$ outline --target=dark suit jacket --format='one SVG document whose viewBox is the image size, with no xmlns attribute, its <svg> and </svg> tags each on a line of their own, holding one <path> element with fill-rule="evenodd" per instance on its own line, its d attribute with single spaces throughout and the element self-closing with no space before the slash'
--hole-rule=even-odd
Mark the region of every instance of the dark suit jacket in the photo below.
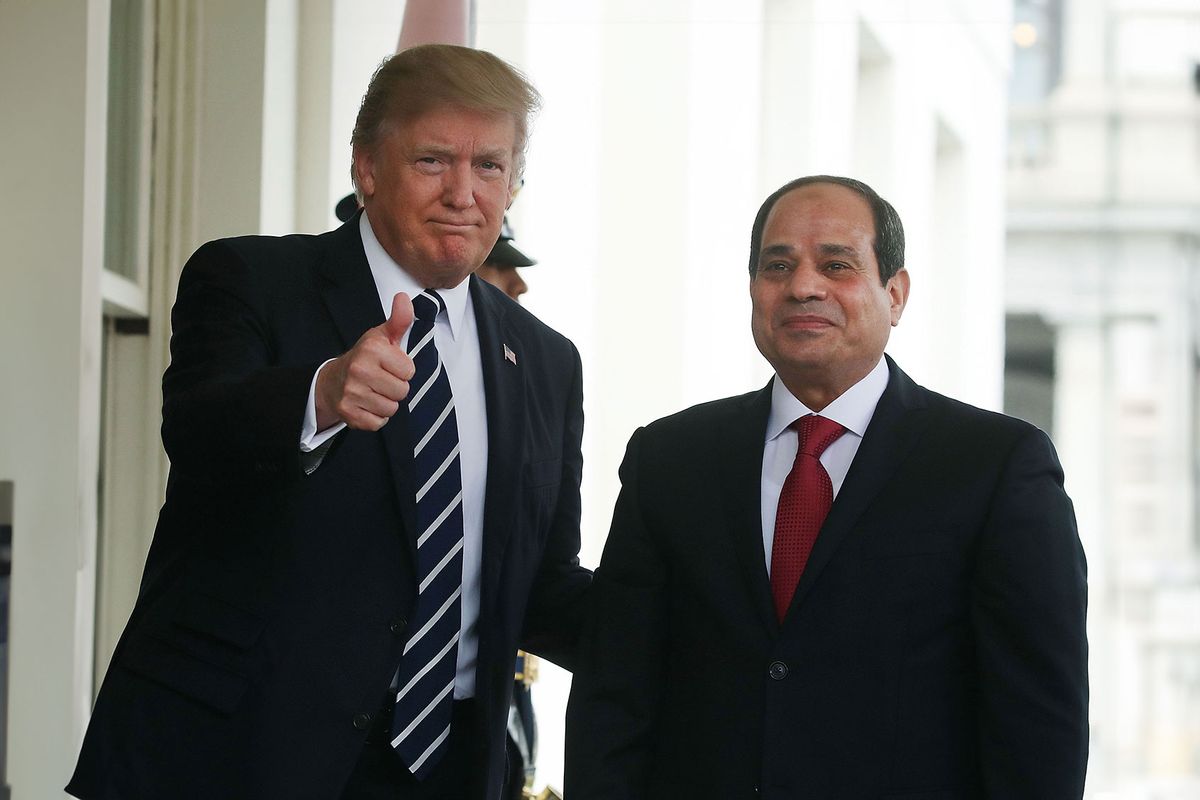
<svg viewBox="0 0 1200 800">
<path fill-rule="evenodd" d="M 349 349 L 364 331 L 385 321 L 354 220 L 321 236 L 247 237 L 209 242 L 195 253 L 183 271 L 173 315 L 172 362 L 164 377 L 163 440 L 172 463 L 168 487 L 137 601 L 98 697 L 70 791 L 83 798 L 337 798 L 360 753 L 363 715 L 376 712 L 398 666 L 416 598 L 412 459 L 404 406 L 380 432 L 340 432 L 315 473 L 303 474 L 298 443 L 309 384 L 318 364 Z M 476 694 L 488 745 L 479 770 L 497 799 L 504 774 L 503 743 L 516 648 L 521 644 L 562 661 L 572 648 L 577 602 L 590 577 L 578 564 L 582 423 L 580 362 L 574 345 L 473 275 L 470 287 L 479 329 L 489 433 Z"/>
<path fill-rule="evenodd" d="M 896 800 L 1068 800 L 1081 797 L 1088 748 L 1084 559 L 1058 461 L 1047 436 L 1026 423 L 959 403 L 916 385 L 889 360 L 890 380 L 829 515 L 781 626 L 772 607 L 761 534 L 760 475 L 771 389 L 702 405 L 656 422 L 633 435 L 622 468 L 622 490 L 589 605 L 594 611 L 581 643 L 568 714 L 566 796 L 571 800 L 624 800 L 630 798 Z"/>
</svg>

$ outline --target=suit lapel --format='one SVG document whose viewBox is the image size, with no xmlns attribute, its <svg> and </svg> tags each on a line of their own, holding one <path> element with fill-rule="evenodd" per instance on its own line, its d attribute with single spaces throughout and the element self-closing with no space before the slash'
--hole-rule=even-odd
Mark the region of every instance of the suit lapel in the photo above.
<svg viewBox="0 0 1200 800">
<path fill-rule="evenodd" d="M 358 228 L 361 211 L 331 234 L 331 245 L 320 268 L 326 282 L 322 293 L 324 301 L 342 340 L 343 352 L 350 349 L 367 329 L 380 325 L 386 320 L 366 257 Z M 407 406 L 402 402 L 398 411 L 378 433 L 386 449 L 391 468 L 393 489 L 396 496 L 414 565 L 416 556 L 415 533 L 416 525 L 415 496 L 411 488 L 413 465 L 412 447 L 407 434 Z"/>
<path fill-rule="evenodd" d="M 808 592 L 835 554 L 862 514 L 892 477 L 917 442 L 929 421 L 927 416 L 918 412 L 924 404 L 920 396 L 921 390 L 888 356 L 889 380 L 841 488 L 822 527 L 797 587 L 789 613 L 802 603 Z"/>
<path fill-rule="evenodd" d="M 318 268 L 325 279 L 322 295 L 339 333 L 345 350 L 349 350 L 367 329 L 381 324 L 386 320 L 366 257 L 358 229 L 359 214 L 328 235 L 331 242 Z"/>
<path fill-rule="evenodd" d="M 721 466 L 727 529 L 733 538 L 734 549 L 737 553 L 741 578 L 756 610 L 769 635 L 773 635 L 778 628 L 766 569 L 762 538 L 762 525 L 760 504 L 762 464 L 766 428 L 771 402 L 771 383 L 765 388 L 747 397 L 744 404 L 738 404 L 719 430 L 717 461 Z"/>
<path fill-rule="evenodd" d="M 487 481 L 485 490 L 481 612 L 496 606 L 503 556 L 515 525 L 522 459 L 522 443 L 525 438 L 525 381 L 522 342 L 509 324 L 503 307 L 479 279 L 472 275 L 470 287 L 478 331 L 488 425 Z"/>
</svg>

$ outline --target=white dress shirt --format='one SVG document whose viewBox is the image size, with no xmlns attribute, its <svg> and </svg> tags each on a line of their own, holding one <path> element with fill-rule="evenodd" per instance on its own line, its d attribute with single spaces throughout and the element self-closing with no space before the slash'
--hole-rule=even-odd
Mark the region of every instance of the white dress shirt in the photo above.
<svg viewBox="0 0 1200 800">
<path fill-rule="evenodd" d="M 469 279 L 450 289 L 436 289 L 446 306 L 446 312 L 437 316 L 434 327 L 434 341 L 451 385 L 459 434 L 464 538 L 461 607 L 462 614 L 454 695 L 457 700 L 474 696 L 478 639 L 477 626 L 479 617 L 484 503 L 488 447 L 486 404 L 476 318 L 469 292 Z M 401 291 L 413 297 L 425 288 L 392 259 L 378 241 L 364 211 L 360 218 L 359 226 L 364 248 L 385 317 L 390 316 L 394 295 Z M 339 423 L 321 432 L 316 431 L 315 400 L 316 374 L 310 388 L 300 450 L 310 453 L 342 430 L 345 423 Z M 407 331 L 399 344 L 407 349 Z"/>
<path fill-rule="evenodd" d="M 770 575 L 774 531 L 779 497 L 785 480 L 792 468 L 798 449 L 798 433 L 789 427 L 797 418 L 813 413 L 785 387 L 777 374 L 773 379 L 771 405 L 766 432 L 762 469 L 760 505 L 763 541 L 767 571 Z M 819 460 L 830 476 L 835 499 L 840 490 L 888 380 L 888 367 L 882 356 L 879 363 L 863 378 L 819 412 L 820 416 L 836 421 L 848 430 L 824 451 Z"/>
</svg>

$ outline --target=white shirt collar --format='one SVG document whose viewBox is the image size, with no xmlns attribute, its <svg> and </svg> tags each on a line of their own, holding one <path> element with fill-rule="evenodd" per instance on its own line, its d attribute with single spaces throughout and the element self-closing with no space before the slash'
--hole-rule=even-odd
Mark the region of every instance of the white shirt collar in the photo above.
<svg viewBox="0 0 1200 800">
<path fill-rule="evenodd" d="M 386 317 L 391 313 L 392 299 L 397 292 L 406 292 L 410 298 L 428 288 L 420 285 L 406 270 L 391 258 L 376 237 L 364 209 L 360 217 L 359 228 L 367 260 L 373 276 Z M 437 289 L 437 293 L 444 301 L 446 308 L 446 318 L 452 340 L 463 327 L 463 321 L 469 299 L 469 276 L 452 289 Z"/>
<path fill-rule="evenodd" d="M 850 432 L 862 438 L 888 382 L 888 369 L 885 358 L 881 357 L 879 362 L 868 374 L 819 412 L 822 416 L 838 422 Z M 766 431 L 766 442 L 778 437 L 799 417 L 814 413 L 788 390 L 776 373 L 772 386 L 771 408 Z"/>
</svg>

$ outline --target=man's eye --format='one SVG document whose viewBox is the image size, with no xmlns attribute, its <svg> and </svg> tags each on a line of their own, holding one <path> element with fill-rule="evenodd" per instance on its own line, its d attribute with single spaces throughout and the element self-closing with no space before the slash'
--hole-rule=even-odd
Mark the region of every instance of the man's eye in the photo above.
<svg viewBox="0 0 1200 800">
<path fill-rule="evenodd" d="M 840 271 L 849 269 L 849 266 L 847 264 L 840 262 L 832 262 L 826 265 L 826 269 L 830 271 Z"/>
<path fill-rule="evenodd" d="M 502 166 L 498 163 L 493 161 L 485 161 L 480 164 L 481 168 L 487 171 L 498 171 L 502 170 Z"/>
<path fill-rule="evenodd" d="M 760 267 L 760 272 L 769 273 L 780 273 L 788 271 L 790 267 L 786 262 L 768 262 Z"/>
</svg>

